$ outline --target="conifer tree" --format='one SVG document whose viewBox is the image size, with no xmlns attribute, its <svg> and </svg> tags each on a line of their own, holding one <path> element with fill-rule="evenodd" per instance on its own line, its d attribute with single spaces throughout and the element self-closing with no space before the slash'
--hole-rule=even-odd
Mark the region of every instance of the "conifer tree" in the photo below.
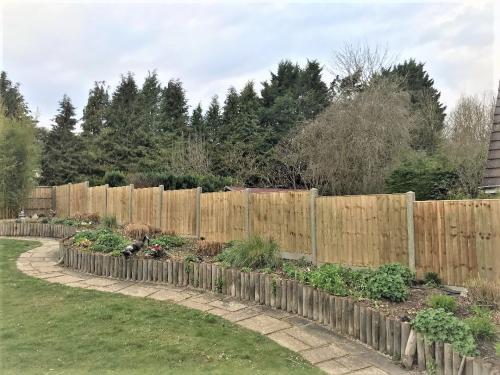
<svg viewBox="0 0 500 375">
<path fill-rule="evenodd" d="M 64 184 L 70 182 L 76 182 L 80 179 L 81 157 L 81 141 L 74 133 L 75 127 L 77 120 L 75 117 L 75 109 L 67 95 L 64 95 L 62 100 L 59 103 L 59 111 L 54 119 L 54 123 L 46 138 L 42 161 L 42 184 L 49 185 L 55 185 Z"/>
<path fill-rule="evenodd" d="M 7 74 L 4 70 L 0 74 L 0 98 L 2 105 L 3 112 L 6 117 L 19 119 L 25 117 L 29 117 L 29 110 L 24 98 L 20 92 L 19 88 L 19 84 L 14 84 L 7 78 Z"/>
<path fill-rule="evenodd" d="M 96 81 L 93 88 L 89 92 L 89 96 L 86 104 L 83 110 L 82 125 L 82 134 L 85 136 L 94 136 L 100 133 L 101 129 L 106 126 L 106 113 L 109 103 L 109 95 L 104 81 Z"/>
<path fill-rule="evenodd" d="M 190 125 L 191 131 L 195 137 L 200 140 L 206 140 L 207 137 L 205 124 L 205 120 L 203 116 L 203 112 L 200 102 L 195 108 L 192 113 L 190 120 Z"/>
<path fill-rule="evenodd" d="M 182 136 L 186 134 L 188 119 L 188 107 L 184 89 L 183 89 L 181 81 L 177 80 L 170 80 L 167 85 L 162 91 L 160 110 L 160 120 L 161 122 L 159 128 L 164 133 L 170 133 L 178 136 Z"/>
<path fill-rule="evenodd" d="M 138 101 L 140 114 L 140 120 L 149 131 L 154 132 L 158 131 L 158 129 L 160 122 L 160 107 L 161 93 L 162 89 L 158 79 L 156 71 L 154 71 L 149 73 L 145 80 L 139 95 Z"/>
<path fill-rule="evenodd" d="M 212 97 L 211 102 L 207 111 L 205 115 L 204 121 L 206 129 L 207 141 L 209 144 L 217 142 L 217 136 L 219 129 L 221 126 L 222 120 L 220 110 L 220 106 L 218 101 L 218 97 L 216 95 Z"/>
</svg>

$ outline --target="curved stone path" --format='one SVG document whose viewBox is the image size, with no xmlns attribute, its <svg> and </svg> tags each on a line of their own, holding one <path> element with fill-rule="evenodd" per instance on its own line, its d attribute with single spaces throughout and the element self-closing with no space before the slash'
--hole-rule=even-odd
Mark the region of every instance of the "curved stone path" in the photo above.
<svg viewBox="0 0 500 375">
<path fill-rule="evenodd" d="M 56 265 L 59 252 L 59 244 L 57 240 L 42 238 L 9 237 L 13 239 L 34 240 L 41 242 L 42 246 L 35 248 L 20 255 L 17 261 L 17 268 L 27 275 L 45 280 L 52 283 L 59 283 L 68 286 L 167 301 L 216 315 L 249 329 L 261 333 L 281 345 L 299 354 L 314 365 L 329 374 L 377 375 L 392 374 L 410 374 L 381 354 L 359 343 L 337 334 L 311 321 L 282 311 L 259 305 L 239 302 L 229 297 L 187 288 L 180 288 L 162 284 L 123 281 L 106 277 L 99 277 L 78 272 Z"/>
</svg>

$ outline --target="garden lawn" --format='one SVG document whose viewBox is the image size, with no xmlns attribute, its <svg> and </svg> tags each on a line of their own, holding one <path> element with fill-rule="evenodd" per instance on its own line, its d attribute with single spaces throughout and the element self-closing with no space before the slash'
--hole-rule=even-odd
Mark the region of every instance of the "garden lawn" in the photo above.
<svg viewBox="0 0 500 375">
<path fill-rule="evenodd" d="M 16 270 L 16 259 L 21 253 L 39 245 L 38 242 L 0 239 L 0 299 L 1 303 L 0 338 L 0 370 L 2 374 L 81 374 L 85 373 L 120 374 L 212 373 L 216 374 L 235 373 L 241 374 L 270 373 L 303 374 L 320 372 L 297 355 L 262 336 L 211 315 L 164 302 L 89 290 L 68 287 L 29 277 Z"/>
</svg>

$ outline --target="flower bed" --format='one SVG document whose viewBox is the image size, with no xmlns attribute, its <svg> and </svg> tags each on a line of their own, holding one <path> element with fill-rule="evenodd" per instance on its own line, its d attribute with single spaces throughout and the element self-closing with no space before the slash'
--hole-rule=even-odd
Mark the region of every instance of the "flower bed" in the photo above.
<svg viewBox="0 0 500 375">
<path fill-rule="evenodd" d="M 397 360 L 404 359 L 407 365 L 416 364 L 419 369 L 456 370 L 462 365 L 470 373 L 476 374 L 479 368 L 487 370 L 492 366 L 498 366 L 498 360 L 491 357 L 492 345 L 480 348 L 487 361 L 473 360 L 470 356 L 477 353 L 470 325 L 454 316 L 478 319 L 478 315 L 470 311 L 472 304 L 469 298 L 462 296 L 449 296 L 456 306 L 453 314 L 439 308 L 447 305 L 444 297 L 433 297 L 434 302 L 428 298 L 435 294 L 446 294 L 446 289 L 428 285 L 414 285 L 413 276 L 406 267 L 398 265 L 385 265 L 376 270 L 355 270 L 333 265 L 326 265 L 316 268 L 304 261 L 284 262 L 275 256 L 276 250 L 272 244 L 261 244 L 265 250 L 256 253 L 255 246 L 248 247 L 246 243 L 235 243 L 218 256 L 200 255 L 200 247 L 206 248 L 206 241 L 198 242 L 177 237 L 160 235 L 152 239 L 150 246 L 129 259 L 124 259 L 116 249 L 104 254 L 75 240 L 66 242 L 65 265 L 97 275 L 137 281 L 160 282 L 205 289 L 288 311 L 319 322 L 333 329 L 357 339 Z M 239 269 L 231 266 L 238 263 Z M 450 341 L 444 345 L 443 340 Z"/>
</svg>

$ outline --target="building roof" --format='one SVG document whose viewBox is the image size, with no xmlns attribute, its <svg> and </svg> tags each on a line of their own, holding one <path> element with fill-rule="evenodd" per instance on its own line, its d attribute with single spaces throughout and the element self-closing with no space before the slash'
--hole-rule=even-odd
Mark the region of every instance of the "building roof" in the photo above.
<svg viewBox="0 0 500 375">
<path fill-rule="evenodd" d="M 483 180 L 482 187 L 500 187 L 500 82 L 495 109 L 488 153 Z"/>
<path fill-rule="evenodd" d="M 269 188 L 249 188 L 250 192 L 255 193 L 262 193 L 283 192 L 305 192 L 309 190 L 297 189 L 289 189 Z M 244 187 L 238 186 L 225 186 L 223 191 L 243 191 L 247 188 Z"/>
</svg>

